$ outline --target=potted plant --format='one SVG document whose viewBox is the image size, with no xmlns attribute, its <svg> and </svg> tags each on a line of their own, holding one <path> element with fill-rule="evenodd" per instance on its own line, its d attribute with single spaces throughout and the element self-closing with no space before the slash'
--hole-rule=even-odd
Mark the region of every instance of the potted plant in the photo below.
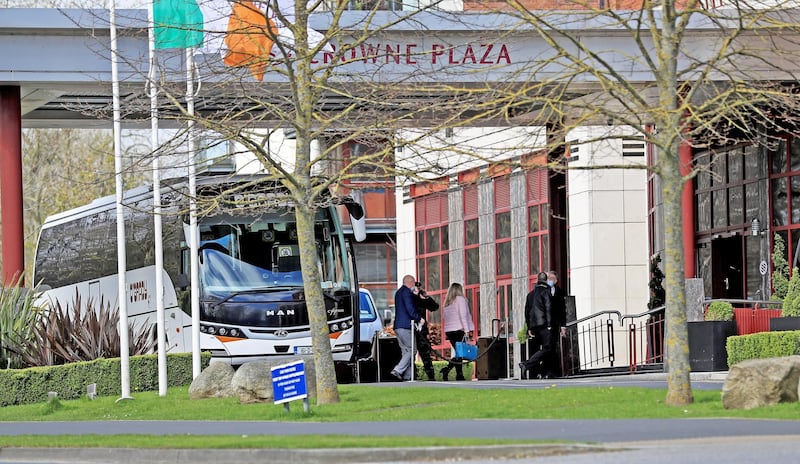
<svg viewBox="0 0 800 464">
<path fill-rule="evenodd" d="M 723 371 L 728 369 L 726 343 L 727 337 L 736 335 L 737 331 L 734 319 L 734 309 L 731 303 L 724 301 L 713 301 L 708 306 L 704 314 L 704 321 L 690 322 L 688 326 L 690 365 L 692 371 L 700 372 Z"/>
<path fill-rule="evenodd" d="M 781 313 L 781 317 L 770 319 L 770 331 L 800 330 L 800 272 L 797 268 L 793 268 L 791 277 L 789 280 L 788 287 L 783 302 Z"/>
</svg>

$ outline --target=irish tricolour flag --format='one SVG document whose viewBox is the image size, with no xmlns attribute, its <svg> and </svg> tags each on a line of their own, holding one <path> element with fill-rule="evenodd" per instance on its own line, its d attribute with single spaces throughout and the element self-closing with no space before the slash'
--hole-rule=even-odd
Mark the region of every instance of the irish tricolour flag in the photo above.
<svg viewBox="0 0 800 464">
<path fill-rule="evenodd" d="M 236 67 L 247 66 L 253 76 L 261 81 L 276 39 L 289 48 L 295 44 L 292 32 L 273 12 L 269 2 L 242 0 L 154 0 L 153 6 L 155 49 L 180 48 L 196 48 L 205 53 L 222 53 L 226 65 Z M 288 22 L 294 17 L 294 0 L 278 0 L 277 6 Z M 324 40 L 323 35 L 313 30 L 308 30 L 309 46 L 314 47 Z"/>
</svg>

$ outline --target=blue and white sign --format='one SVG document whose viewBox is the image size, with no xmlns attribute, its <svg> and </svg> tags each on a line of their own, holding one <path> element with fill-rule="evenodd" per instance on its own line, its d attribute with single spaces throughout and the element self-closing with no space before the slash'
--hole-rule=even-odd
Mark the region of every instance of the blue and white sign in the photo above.
<svg viewBox="0 0 800 464">
<path fill-rule="evenodd" d="M 271 368 L 272 379 L 274 398 L 274 404 L 280 404 L 299 399 L 304 399 L 308 398 L 304 361 L 301 360 Z"/>
</svg>

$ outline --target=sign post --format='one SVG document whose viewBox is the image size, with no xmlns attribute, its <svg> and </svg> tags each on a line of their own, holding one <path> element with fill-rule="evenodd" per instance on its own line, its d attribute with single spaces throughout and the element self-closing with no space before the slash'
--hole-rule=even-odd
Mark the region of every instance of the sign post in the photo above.
<svg viewBox="0 0 800 464">
<path fill-rule="evenodd" d="M 300 399 L 304 399 L 304 412 L 309 413 L 309 406 L 304 361 L 301 360 L 290 363 L 273 367 L 271 369 L 274 399 L 274 404 L 283 404 L 287 413 L 290 411 L 289 402 L 295 400 Z"/>
</svg>

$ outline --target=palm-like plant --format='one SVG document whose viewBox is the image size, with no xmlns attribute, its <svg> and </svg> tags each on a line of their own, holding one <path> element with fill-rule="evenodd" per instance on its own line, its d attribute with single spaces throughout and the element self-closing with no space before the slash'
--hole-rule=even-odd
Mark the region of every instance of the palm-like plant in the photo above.
<svg viewBox="0 0 800 464">
<path fill-rule="evenodd" d="M 32 336 L 34 324 L 39 316 L 39 309 L 35 305 L 36 293 L 23 287 L 14 286 L 7 288 L 0 288 L 0 366 L 6 368 L 13 368 L 22 367 L 23 363 L 21 357 L 6 347 L 11 338 L 23 340 L 28 339 Z"/>
<path fill-rule="evenodd" d="M 91 298 L 84 302 L 77 290 L 71 306 L 62 307 L 60 301 L 40 312 L 29 337 L 12 337 L 5 348 L 20 357 L 25 365 L 30 366 L 54 365 L 105 358 L 120 357 L 119 313 L 117 308 L 112 309 L 109 303 L 104 301 L 102 297 L 97 303 Z M 154 327 L 151 323 L 139 327 L 129 326 L 130 355 L 151 353 L 154 346 Z"/>
</svg>

